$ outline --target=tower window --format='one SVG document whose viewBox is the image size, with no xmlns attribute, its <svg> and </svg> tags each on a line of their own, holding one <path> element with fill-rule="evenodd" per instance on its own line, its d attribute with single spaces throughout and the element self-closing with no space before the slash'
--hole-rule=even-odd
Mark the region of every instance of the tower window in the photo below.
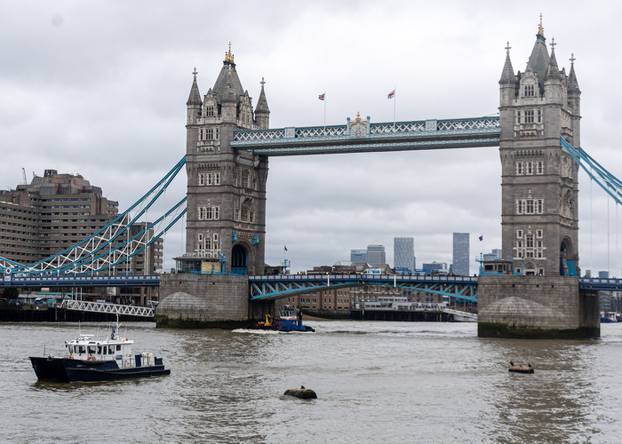
<svg viewBox="0 0 622 444">
<path fill-rule="evenodd" d="M 542 122 L 542 113 L 541 109 L 537 109 L 537 122 L 540 123 Z"/>
<path fill-rule="evenodd" d="M 198 176 L 198 185 L 200 186 L 204 186 L 205 184 L 205 174 L 201 173 L 199 173 Z"/>
<path fill-rule="evenodd" d="M 542 161 L 538 161 L 536 165 L 536 174 L 539 175 L 543 175 L 544 173 L 544 162 Z"/>
<path fill-rule="evenodd" d="M 534 122 L 534 111 L 532 110 L 528 110 L 524 111 L 524 123 L 529 124 L 535 123 Z"/>
<path fill-rule="evenodd" d="M 543 237 L 543 231 L 542 229 L 538 229 L 537 231 L 536 229 L 536 238 L 542 239 Z"/>
<path fill-rule="evenodd" d="M 214 117 L 215 113 L 214 112 L 214 107 L 212 106 L 208 106 L 206 109 L 206 116 L 209 117 Z"/>
<path fill-rule="evenodd" d="M 516 174 L 519 175 L 523 175 L 524 173 L 524 163 L 520 161 L 518 162 L 516 162 Z"/>
<path fill-rule="evenodd" d="M 517 231 L 516 229 L 516 235 L 517 239 L 522 239 L 523 237 L 523 231 L 522 229 L 518 229 Z"/>
<path fill-rule="evenodd" d="M 530 84 L 532 85 L 525 85 L 524 88 L 524 95 L 527 97 L 531 97 L 535 96 L 535 90 L 534 85 Z"/>
<path fill-rule="evenodd" d="M 529 175 L 533 175 L 533 166 L 534 166 L 532 161 L 528 161 L 530 162 L 526 162 L 526 174 Z"/>
<path fill-rule="evenodd" d="M 208 128 L 207 130 L 206 128 L 205 135 L 206 133 L 205 138 L 207 140 L 213 140 L 214 135 L 214 131 L 212 128 Z"/>
</svg>

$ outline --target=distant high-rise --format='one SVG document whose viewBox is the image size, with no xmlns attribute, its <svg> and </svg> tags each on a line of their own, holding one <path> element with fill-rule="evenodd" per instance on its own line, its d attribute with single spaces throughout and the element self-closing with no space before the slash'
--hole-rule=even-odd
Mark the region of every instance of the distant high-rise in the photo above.
<svg viewBox="0 0 622 444">
<path fill-rule="evenodd" d="M 500 249 L 492 249 L 490 253 L 484 253 L 483 256 L 483 260 L 486 261 L 493 261 L 497 260 L 502 259 L 502 250 Z"/>
<path fill-rule="evenodd" d="M 394 237 L 394 267 L 396 272 L 411 273 L 415 271 L 414 252 L 414 237 Z"/>
<path fill-rule="evenodd" d="M 350 253 L 350 260 L 353 264 L 360 263 L 367 263 L 367 250 L 365 249 L 352 249 Z"/>
<path fill-rule="evenodd" d="M 453 259 L 452 272 L 457 275 L 464 275 L 466 276 L 470 274 L 469 261 L 470 254 L 469 249 L 469 233 L 457 233 L 453 232 Z"/>
<path fill-rule="evenodd" d="M 434 261 L 430 263 L 423 263 L 422 265 L 422 269 L 424 273 L 429 274 L 438 272 L 447 273 L 448 269 L 447 263 L 441 263 Z"/>
<path fill-rule="evenodd" d="M 367 263 L 372 266 L 380 266 L 386 264 L 386 258 L 385 247 L 382 245 L 376 245 L 372 244 L 367 246 Z"/>
</svg>

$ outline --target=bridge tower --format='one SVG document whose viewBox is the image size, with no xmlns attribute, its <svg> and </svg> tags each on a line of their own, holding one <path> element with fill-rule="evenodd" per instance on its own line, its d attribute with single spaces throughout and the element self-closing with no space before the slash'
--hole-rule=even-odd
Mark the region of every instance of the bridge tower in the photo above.
<svg viewBox="0 0 622 444">
<path fill-rule="evenodd" d="M 500 153 L 502 168 L 502 244 L 503 258 L 512 260 L 516 272 L 528 275 L 556 276 L 565 275 L 578 276 L 578 166 L 567 153 L 560 149 L 560 134 L 576 146 L 580 146 L 580 93 L 573 62 L 568 75 L 558 67 L 553 40 L 550 55 L 547 49 L 542 23 L 540 23 L 532 52 L 524 72 L 514 73 L 509 53 L 509 44 L 500 82 L 500 116 L 501 128 Z"/>
<path fill-rule="evenodd" d="M 572 56 L 569 74 L 558 68 L 553 40 L 549 55 L 541 19 L 535 43 L 524 72 L 514 72 L 509 53 L 509 43 L 500 81 L 500 155 L 502 170 L 502 258 L 513 262 L 514 276 L 480 276 L 478 287 L 478 336 L 490 336 L 536 338 L 573 337 L 597 337 L 600 333 L 597 294 L 579 293 L 578 230 L 578 167 L 569 155 L 561 149 L 560 135 L 576 146 L 580 146 L 580 94 Z"/>
<path fill-rule="evenodd" d="M 235 150 L 229 146 L 235 128 L 268 128 L 270 115 L 262 78 L 260 95 L 255 110 L 248 92 L 242 88 L 230 44 L 219 74 L 214 84 L 202 98 L 197 83 L 196 68 L 187 104 L 186 140 L 187 172 L 187 200 L 186 254 L 177 260 L 179 268 L 184 271 L 209 273 L 217 271 L 240 274 L 262 274 L 264 266 L 265 238 L 265 206 L 268 165 L 267 156 L 254 156 L 251 152 Z"/>
</svg>

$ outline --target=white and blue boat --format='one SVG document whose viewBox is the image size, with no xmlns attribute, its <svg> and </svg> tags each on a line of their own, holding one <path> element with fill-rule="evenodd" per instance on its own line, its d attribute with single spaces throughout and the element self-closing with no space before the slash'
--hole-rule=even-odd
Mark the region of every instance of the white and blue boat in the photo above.
<svg viewBox="0 0 622 444">
<path fill-rule="evenodd" d="M 171 370 L 164 368 L 162 357 L 157 357 L 152 353 L 133 354 L 132 349 L 133 341 L 118 335 L 119 328 L 118 321 L 112 328 L 109 338 L 97 339 L 92 335 L 80 334 L 76 339 L 65 341 L 66 355 L 61 357 L 46 356 L 40 357 L 30 357 L 33 368 L 39 380 L 62 382 L 86 382 L 105 381 L 153 376 L 169 375 Z"/>
</svg>

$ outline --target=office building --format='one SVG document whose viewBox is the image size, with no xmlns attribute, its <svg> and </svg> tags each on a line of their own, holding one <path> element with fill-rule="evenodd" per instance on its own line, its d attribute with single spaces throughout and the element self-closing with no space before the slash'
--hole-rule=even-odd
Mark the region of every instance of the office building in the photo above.
<svg viewBox="0 0 622 444">
<path fill-rule="evenodd" d="M 440 273 L 444 273 L 444 274 L 448 273 L 448 267 L 447 263 L 441 263 L 434 261 L 430 263 L 423 263 L 422 266 L 422 271 L 427 274 Z"/>
<path fill-rule="evenodd" d="M 394 267 L 396 272 L 403 273 L 411 273 L 415 271 L 414 248 L 414 237 L 394 237 Z"/>
<path fill-rule="evenodd" d="M 375 244 L 370 244 L 367 248 L 367 263 L 371 266 L 376 267 L 381 266 L 386 264 L 386 257 L 385 248 L 383 245 Z"/>
<path fill-rule="evenodd" d="M 456 275 L 464 275 L 466 276 L 470 274 L 469 259 L 470 255 L 469 248 L 469 233 L 453 233 L 453 255 L 452 272 Z"/>
<path fill-rule="evenodd" d="M 365 249 L 352 249 L 350 252 L 350 259 L 351 263 L 356 264 L 367 263 L 367 250 Z"/>
</svg>

